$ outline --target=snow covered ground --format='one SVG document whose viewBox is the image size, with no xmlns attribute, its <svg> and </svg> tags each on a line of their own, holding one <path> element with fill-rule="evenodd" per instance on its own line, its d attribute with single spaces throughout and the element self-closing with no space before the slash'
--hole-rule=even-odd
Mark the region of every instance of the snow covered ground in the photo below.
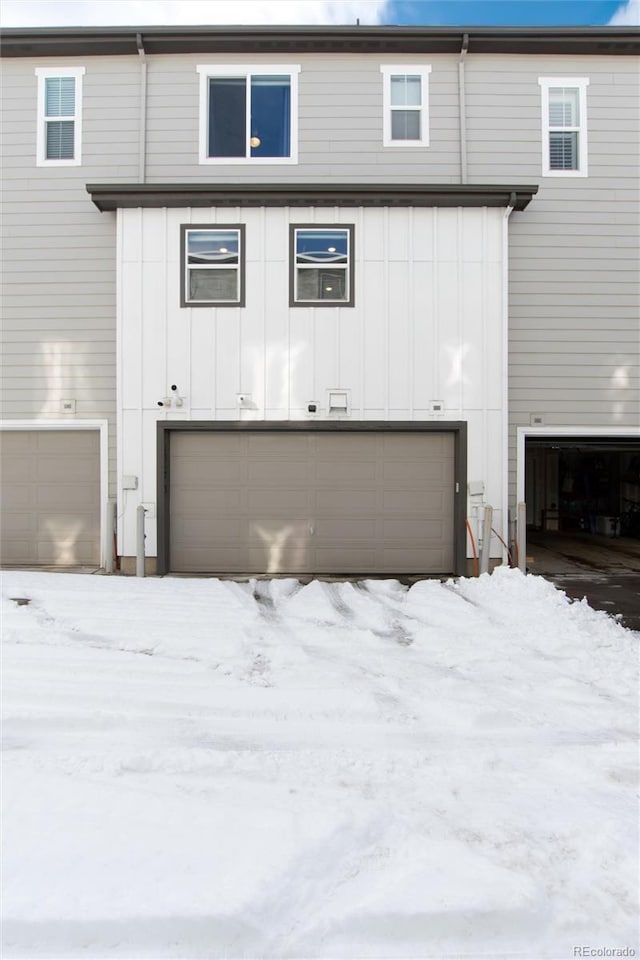
<svg viewBox="0 0 640 960">
<path fill-rule="evenodd" d="M 394 581 L 300 585 L 294 580 L 240 583 L 203 579 L 135 579 L 14 572 L 2 574 L 4 654 L 4 958 L 421 958 L 573 958 L 575 947 L 637 949 L 638 830 L 636 826 L 638 635 L 582 603 L 573 603 L 543 579 L 500 568 L 492 575 L 443 584 L 427 580 L 407 589 Z"/>
</svg>

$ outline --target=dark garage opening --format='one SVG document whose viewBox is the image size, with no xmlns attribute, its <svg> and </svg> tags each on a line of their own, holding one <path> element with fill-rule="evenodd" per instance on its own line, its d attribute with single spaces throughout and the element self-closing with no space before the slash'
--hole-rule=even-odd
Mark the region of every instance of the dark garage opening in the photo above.
<svg viewBox="0 0 640 960">
<path fill-rule="evenodd" d="M 574 437 L 535 438 L 526 439 L 525 499 L 527 506 L 527 526 L 529 542 L 542 544 L 548 549 L 569 552 L 574 558 L 587 557 L 590 548 L 597 548 L 600 554 L 605 547 L 620 554 L 627 544 L 633 553 L 637 551 L 640 539 L 640 444 L 638 439 Z"/>
</svg>

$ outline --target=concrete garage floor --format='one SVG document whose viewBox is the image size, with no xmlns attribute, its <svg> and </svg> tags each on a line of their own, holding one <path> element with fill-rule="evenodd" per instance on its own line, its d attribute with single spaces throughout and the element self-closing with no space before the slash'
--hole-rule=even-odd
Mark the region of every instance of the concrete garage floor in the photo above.
<svg viewBox="0 0 640 960">
<path fill-rule="evenodd" d="M 588 534 L 576 534 L 529 532 L 527 536 L 527 572 L 544 576 L 574 599 L 586 598 L 592 607 L 620 617 L 620 622 L 630 630 L 640 631 L 640 539 L 612 538 Z"/>
</svg>

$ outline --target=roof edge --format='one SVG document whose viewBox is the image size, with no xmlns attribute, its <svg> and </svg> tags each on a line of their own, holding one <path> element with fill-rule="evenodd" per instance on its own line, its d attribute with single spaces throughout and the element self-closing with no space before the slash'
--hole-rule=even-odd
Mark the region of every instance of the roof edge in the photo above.
<svg viewBox="0 0 640 960">
<path fill-rule="evenodd" d="M 468 53 L 556 54 L 625 55 L 640 53 L 640 27 L 419 27 L 363 26 L 313 27 L 305 26 L 203 26 L 173 27 L 149 26 L 33 28 L 8 28 L 0 31 L 2 57 L 137 55 L 140 48 L 148 54 L 193 53 L 319 53 L 326 52 L 391 54 L 459 52 L 464 39 L 468 37 Z"/>
<path fill-rule="evenodd" d="M 137 183 L 107 184 L 87 184 L 86 188 L 98 210 L 102 212 L 126 208 L 178 207 L 335 206 L 375 207 L 402 206 L 425 207 L 511 207 L 518 212 L 524 210 L 538 190 L 538 185 L 466 184 L 355 184 L 351 183 L 255 184 L 168 183 L 160 184 Z"/>
</svg>

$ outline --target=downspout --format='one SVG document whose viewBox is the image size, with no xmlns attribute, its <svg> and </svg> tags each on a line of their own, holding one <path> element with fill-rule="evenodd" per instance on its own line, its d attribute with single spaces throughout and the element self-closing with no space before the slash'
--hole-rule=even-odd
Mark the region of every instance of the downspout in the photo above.
<svg viewBox="0 0 640 960">
<path fill-rule="evenodd" d="M 147 95 L 147 66 L 145 52 L 141 33 L 136 33 L 136 41 L 141 69 L 140 74 L 139 99 L 139 147 L 138 170 L 138 179 L 140 183 L 144 183 L 146 176 L 146 119 L 147 111 L 146 107 Z"/>
<path fill-rule="evenodd" d="M 502 320 L 503 338 L 502 361 L 502 382 L 503 386 L 502 403 L 502 504 L 501 531 L 503 543 L 509 544 L 509 409 L 508 405 L 509 395 L 509 241 L 509 219 L 516 205 L 516 193 L 511 192 L 509 202 L 503 213 L 503 232 L 502 281 Z M 503 563 L 507 561 L 508 550 L 503 547 Z"/>
<path fill-rule="evenodd" d="M 466 108 L 465 83 L 465 61 L 468 50 L 469 42 L 469 35 L 465 33 L 463 39 L 459 60 L 458 69 L 459 95 L 459 113 L 460 135 L 460 161 L 461 183 L 465 185 L 468 181 L 467 160 Z"/>
</svg>

